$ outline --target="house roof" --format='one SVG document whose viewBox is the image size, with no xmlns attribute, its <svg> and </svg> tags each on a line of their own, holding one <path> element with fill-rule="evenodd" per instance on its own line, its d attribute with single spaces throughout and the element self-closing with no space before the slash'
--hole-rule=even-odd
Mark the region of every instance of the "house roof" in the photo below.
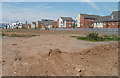
<svg viewBox="0 0 120 78">
<path fill-rule="evenodd" d="M 39 24 L 42 24 L 42 21 L 38 21 Z"/>
<path fill-rule="evenodd" d="M 111 18 L 111 16 L 102 16 L 100 17 L 96 20 L 93 22 L 98 22 L 109 21 Z"/>
<path fill-rule="evenodd" d="M 32 24 L 22 24 L 22 27 L 27 27 Z"/>
<path fill-rule="evenodd" d="M 85 14 L 79 14 L 81 15 L 85 18 L 91 18 L 89 19 L 95 18 L 99 18 L 100 16 L 99 15 L 95 15 Z"/>
<path fill-rule="evenodd" d="M 53 21 L 55 20 L 49 19 L 40 19 L 43 21 Z"/>
<path fill-rule="evenodd" d="M 120 11 L 113 11 L 111 15 L 112 16 L 113 14 L 113 19 L 111 20 L 115 21 L 119 21 L 118 20 L 120 21 Z"/>
<path fill-rule="evenodd" d="M 41 19 L 41 21 L 38 21 L 38 23 L 43 25 L 44 26 L 52 25 L 54 22 L 54 20 L 48 19 Z"/>
<path fill-rule="evenodd" d="M 115 21 L 120 21 L 120 11 L 113 11 L 111 15 L 107 16 L 102 16 L 96 20 L 94 21 L 97 22 L 102 22 Z"/>
<path fill-rule="evenodd" d="M 67 21 L 75 21 L 70 17 L 60 17 L 62 20 Z"/>
<path fill-rule="evenodd" d="M 36 22 L 31 22 L 34 24 L 36 24 Z"/>
</svg>

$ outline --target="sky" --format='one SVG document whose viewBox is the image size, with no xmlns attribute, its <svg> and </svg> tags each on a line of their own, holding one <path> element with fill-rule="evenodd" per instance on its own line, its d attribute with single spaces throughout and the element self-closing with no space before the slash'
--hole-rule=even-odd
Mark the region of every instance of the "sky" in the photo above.
<svg viewBox="0 0 120 78">
<path fill-rule="evenodd" d="M 118 2 L 9 2 L 10 0 L 6 1 L 1 3 L 3 4 L 0 3 L 0 7 L 2 4 L 2 22 L 9 22 L 20 21 L 24 23 L 25 23 L 25 21 L 31 22 L 33 21 L 37 21 L 41 19 L 50 19 L 57 20 L 59 16 L 60 17 L 72 17 L 74 19 L 77 15 L 81 13 L 90 14 L 99 15 L 104 16 L 109 15 L 114 11 L 118 10 Z M 89 1 L 91 0 L 87 0 Z"/>
</svg>

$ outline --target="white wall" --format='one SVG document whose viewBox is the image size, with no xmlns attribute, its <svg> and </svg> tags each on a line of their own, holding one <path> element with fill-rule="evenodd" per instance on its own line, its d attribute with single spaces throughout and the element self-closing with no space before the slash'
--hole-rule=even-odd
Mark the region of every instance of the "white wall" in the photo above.
<svg viewBox="0 0 120 78">
<path fill-rule="evenodd" d="M 35 24 L 31 23 L 31 28 L 35 28 Z"/>
<path fill-rule="evenodd" d="M 22 23 L 20 22 L 12 22 L 7 24 L 7 28 L 9 28 L 13 29 L 17 27 L 20 28 L 22 28 Z M 21 23 L 20 24 L 20 25 L 17 24 Z"/>
<path fill-rule="evenodd" d="M 63 27 L 63 20 L 60 18 L 58 18 L 59 22 L 59 28 Z M 62 25 L 61 23 L 62 21 Z"/>
<path fill-rule="evenodd" d="M 80 27 L 80 14 L 78 14 L 76 18 L 76 21 L 77 27 Z"/>
<path fill-rule="evenodd" d="M 103 23 L 101 22 L 99 23 L 94 23 L 94 27 L 97 28 L 102 28 L 103 27 Z"/>
</svg>

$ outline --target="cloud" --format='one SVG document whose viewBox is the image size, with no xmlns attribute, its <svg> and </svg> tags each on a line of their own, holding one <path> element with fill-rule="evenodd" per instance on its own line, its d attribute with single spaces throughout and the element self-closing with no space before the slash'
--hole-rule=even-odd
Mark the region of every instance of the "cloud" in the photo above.
<svg viewBox="0 0 120 78">
<path fill-rule="evenodd" d="M 91 0 L 80 0 L 84 2 L 85 2 L 91 6 L 93 8 L 97 10 L 100 10 L 100 8 L 95 4 L 96 3 Z"/>
<path fill-rule="evenodd" d="M 102 13 L 104 11 L 108 11 L 105 9 L 109 9 L 109 8 L 109 6 L 103 4 L 104 6 L 102 7 L 106 6 L 107 8 L 102 9 L 104 10 L 100 10 L 102 6 L 98 5 L 96 4 L 98 3 L 92 2 L 92 0 L 84 0 L 84 2 L 86 1 L 87 4 L 85 4 L 89 7 L 85 10 L 84 9 L 81 11 L 82 6 L 80 9 L 81 10 L 76 10 L 72 12 L 71 10 L 76 8 L 76 6 L 78 7 L 77 5 L 73 4 L 75 5 L 74 8 L 71 8 L 67 10 L 67 8 L 65 8 L 65 9 L 58 5 L 57 4 L 55 5 L 45 2 L 47 3 L 38 2 L 40 3 L 29 3 L 25 2 L 21 3 L 17 2 L 3 3 L 3 9 L 2 14 L 3 12 L 3 18 L 2 20 L 6 22 L 17 21 L 17 20 L 20 21 L 25 22 L 26 20 L 31 22 L 32 21 L 37 21 L 41 19 L 47 18 L 51 18 L 52 19 L 57 20 L 58 17 L 65 16 L 69 16 L 74 17 L 78 14 L 76 13 L 82 12 L 90 14 L 108 14 L 108 12 Z M 110 8 L 110 9 L 114 9 L 115 8 Z M 89 4 L 90 6 L 87 5 Z M 111 13 L 110 11 L 109 13 Z M 88 9 L 89 8 L 91 9 Z"/>
<path fill-rule="evenodd" d="M 33 21 L 37 21 L 43 18 L 50 18 L 56 20 L 59 16 L 60 15 L 67 15 L 67 13 L 58 11 L 57 12 L 51 11 L 50 12 L 50 8 L 54 8 L 54 6 L 50 6 L 46 4 L 42 3 L 44 4 L 39 4 L 31 8 L 32 7 L 23 7 L 15 6 L 11 4 L 4 4 L 5 7 L 4 8 L 2 11 L 3 15 L 2 13 L 3 19 L 2 18 L 3 22 L 8 22 L 15 21 L 19 20 L 18 21 L 26 22 L 24 21 L 31 21 L 29 22 Z"/>
</svg>

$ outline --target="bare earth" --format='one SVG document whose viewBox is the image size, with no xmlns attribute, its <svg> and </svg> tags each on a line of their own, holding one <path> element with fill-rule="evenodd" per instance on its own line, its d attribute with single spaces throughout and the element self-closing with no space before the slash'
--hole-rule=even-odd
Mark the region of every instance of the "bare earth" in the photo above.
<svg viewBox="0 0 120 78">
<path fill-rule="evenodd" d="M 27 38 L 21 37 L 3 37 L 2 40 L 3 44 L 2 56 L 2 75 L 5 76 L 117 76 L 118 74 L 118 42 L 113 41 L 109 42 L 94 42 L 78 40 L 75 38 L 69 36 L 77 35 L 79 35 L 74 33 L 72 34 L 62 34 L 56 33 L 58 34 L 53 34 L 41 33 L 40 36 L 31 37 Z"/>
</svg>

